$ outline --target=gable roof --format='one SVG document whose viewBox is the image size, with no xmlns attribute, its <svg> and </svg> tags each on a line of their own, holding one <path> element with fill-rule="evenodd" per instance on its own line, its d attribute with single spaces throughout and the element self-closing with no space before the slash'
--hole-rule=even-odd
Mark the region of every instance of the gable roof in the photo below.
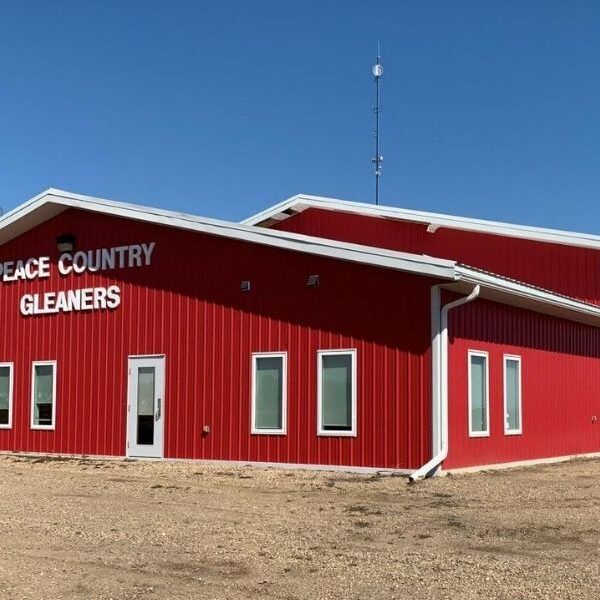
<svg viewBox="0 0 600 600">
<path fill-rule="evenodd" d="M 285 232 L 248 225 L 201 217 L 173 211 L 103 199 L 50 188 L 9 212 L 0 218 L 0 246 L 66 210 L 72 208 L 179 229 L 346 261 L 431 277 L 450 289 L 460 292 L 471 291 L 475 285 L 480 285 L 482 298 L 600 327 L 600 307 L 546 290 L 477 269 L 449 260 L 326 239 L 307 235 Z"/>
<path fill-rule="evenodd" d="M 307 209 L 312 208 L 356 214 L 373 217 L 393 219 L 427 225 L 429 231 L 433 232 L 440 228 L 444 228 L 510 237 L 542 242 L 596 249 L 600 249 L 600 236 L 596 235 L 499 222 L 413 210 L 317 196 L 299 194 L 243 220 L 243 224 L 268 227 L 275 222 L 284 220 Z"/>
<path fill-rule="evenodd" d="M 343 260 L 447 279 L 454 279 L 454 261 L 324 239 L 300 234 L 282 232 L 146 206 L 126 203 L 77 194 L 53 188 L 49 188 L 0 218 L 0 246 L 66 210 L 72 208 L 159 225 L 270 246 Z"/>
</svg>

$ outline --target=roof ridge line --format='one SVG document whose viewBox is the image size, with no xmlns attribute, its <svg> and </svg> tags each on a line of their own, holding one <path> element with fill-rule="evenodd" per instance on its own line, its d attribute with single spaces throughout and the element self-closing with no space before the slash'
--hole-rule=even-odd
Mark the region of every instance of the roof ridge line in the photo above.
<svg viewBox="0 0 600 600">
<path fill-rule="evenodd" d="M 353 213 L 365 216 L 391 218 L 430 225 L 435 225 L 439 228 L 455 229 L 507 237 L 513 237 L 546 243 L 550 243 L 600 249 L 600 235 L 596 234 L 496 221 L 409 209 L 399 207 L 375 205 L 355 201 L 299 194 L 243 220 L 243 224 L 259 225 L 268 219 L 283 220 L 290 216 L 283 213 L 284 209 L 297 208 L 298 212 L 311 208 Z"/>
</svg>

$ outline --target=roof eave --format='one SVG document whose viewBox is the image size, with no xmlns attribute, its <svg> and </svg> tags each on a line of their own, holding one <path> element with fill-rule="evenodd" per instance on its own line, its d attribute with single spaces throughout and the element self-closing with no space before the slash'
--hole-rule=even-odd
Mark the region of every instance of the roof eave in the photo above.
<svg viewBox="0 0 600 600">
<path fill-rule="evenodd" d="M 457 282 L 446 287 L 462 293 L 468 291 L 475 285 L 481 285 L 480 298 L 540 313 L 547 315 L 600 327 L 600 307 L 546 290 L 467 267 L 463 265 L 457 265 L 455 269 L 457 276 Z"/>
<path fill-rule="evenodd" d="M 341 260 L 359 263 L 448 280 L 454 280 L 454 261 L 325 239 L 299 234 L 259 228 L 150 207 L 124 203 L 49 188 L 5 215 L 0 221 L 0 246 L 68 208 L 73 208 L 180 229 L 295 251 Z"/>
<path fill-rule="evenodd" d="M 512 237 L 545 243 L 550 243 L 596 249 L 600 249 L 600 236 L 596 235 L 499 222 L 392 207 L 379 206 L 353 201 L 302 194 L 298 194 L 242 221 L 246 225 L 258 225 L 271 219 L 278 221 L 290 217 L 282 211 L 291 209 L 299 213 L 308 208 L 317 208 L 323 210 L 346 212 L 378 218 L 387 218 L 419 223 L 428 226 L 430 232 L 445 228 L 506 237 Z"/>
<path fill-rule="evenodd" d="M 76 208 L 149 223 L 305 253 L 319 256 L 426 276 L 445 282 L 447 286 L 458 291 L 477 285 L 482 285 L 482 297 L 499 302 L 594 325 L 600 327 L 600 307 L 588 304 L 545 290 L 479 270 L 448 260 L 298 234 L 197 217 L 182 213 L 106 200 L 50 188 L 15 209 L 0 219 L 0 245 L 31 227 L 68 208 Z M 282 205 L 298 202 L 298 198 L 308 199 L 300 195 L 286 201 Z"/>
</svg>

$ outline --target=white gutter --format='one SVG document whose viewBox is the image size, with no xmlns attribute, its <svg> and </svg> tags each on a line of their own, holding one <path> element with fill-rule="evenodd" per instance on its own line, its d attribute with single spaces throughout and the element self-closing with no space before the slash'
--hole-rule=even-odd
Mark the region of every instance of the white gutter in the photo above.
<svg viewBox="0 0 600 600">
<path fill-rule="evenodd" d="M 582 301 L 535 286 L 462 265 L 457 264 L 455 271 L 459 280 L 472 285 L 480 284 L 488 291 L 497 291 L 509 294 L 514 297 L 540 302 L 546 305 L 564 309 L 595 318 L 600 317 L 600 306 Z"/>
<path fill-rule="evenodd" d="M 434 456 L 425 464 L 409 476 L 409 483 L 413 483 L 428 476 L 432 475 L 446 458 L 448 453 L 448 313 L 452 309 L 475 300 L 480 294 L 480 285 L 476 285 L 468 296 L 460 298 L 443 306 L 440 311 L 441 295 L 441 285 L 434 285 L 431 290 L 432 361 L 432 445 Z"/>
</svg>

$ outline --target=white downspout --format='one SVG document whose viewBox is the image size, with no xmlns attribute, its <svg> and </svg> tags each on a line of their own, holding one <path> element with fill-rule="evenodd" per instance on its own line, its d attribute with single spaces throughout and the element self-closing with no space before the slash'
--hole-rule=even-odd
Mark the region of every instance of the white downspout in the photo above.
<svg viewBox="0 0 600 600">
<path fill-rule="evenodd" d="M 409 482 L 413 483 L 435 473 L 447 456 L 448 452 L 448 314 L 451 309 L 475 300 L 480 294 L 480 285 L 476 285 L 468 296 L 460 298 L 441 307 L 441 285 L 436 285 L 431 287 L 432 368 L 432 439 L 433 457 L 425 464 L 409 476 Z"/>
</svg>

